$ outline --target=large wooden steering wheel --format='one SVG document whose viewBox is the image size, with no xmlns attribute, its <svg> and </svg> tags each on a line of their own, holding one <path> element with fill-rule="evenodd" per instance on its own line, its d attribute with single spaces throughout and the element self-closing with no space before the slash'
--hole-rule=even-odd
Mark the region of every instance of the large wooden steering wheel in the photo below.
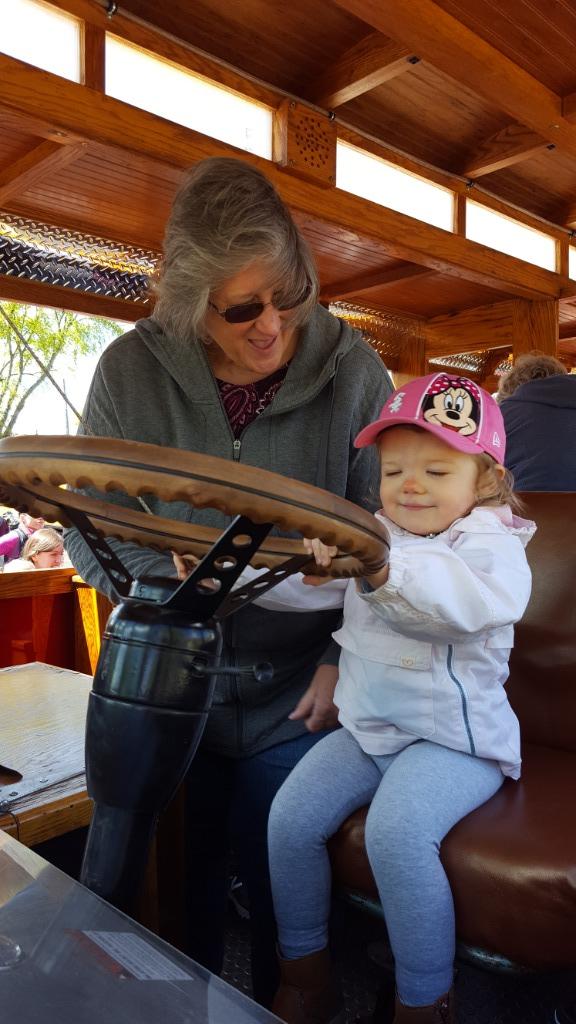
<svg viewBox="0 0 576 1024">
<path fill-rule="evenodd" d="M 0 500 L 49 519 L 57 518 L 67 526 L 66 507 L 85 513 L 98 533 L 150 547 L 203 557 L 222 533 L 216 529 L 151 515 L 63 487 L 104 492 L 119 491 L 135 499 L 153 494 L 165 502 L 183 501 L 197 508 L 215 508 L 229 515 L 243 515 L 256 523 L 273 523 L 286 532 L 295 531 L 338 547 L 338 557 L 334 559 L 328 575 L 350 577 L 376 571 L 387 563 L 389 548 L 387 531 L 372 515 L 348 501 L 316 487 L 268 471 L 193 452 L 132 441 L 80 436 L 17 436 L 0 440 Z M 287 560 L 306 554 L 301 541 L 279 537 L 266 538 L 252 560 L 253 567 L 274 569 Z"/>
</svg>

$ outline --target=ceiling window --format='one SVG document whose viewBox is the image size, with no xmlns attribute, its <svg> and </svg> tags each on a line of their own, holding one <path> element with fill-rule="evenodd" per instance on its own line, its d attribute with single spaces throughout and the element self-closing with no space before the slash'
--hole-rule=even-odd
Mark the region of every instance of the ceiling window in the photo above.
<svg viewBox="0 0 576 1024">
<path fill-rule="evenodd" d="M 451 191 L 417 176 L 362 150 L 339 141 L 337 147 L 336 181 L 337 187 L 366 199 L 451 232 L 453 224 L 454 197 Z"/>
<path fill-rule="evenodd" d="M 466 201 L 466 237 L 473 241 L 478 242 L 491 248 L 552 271 L 556 269 L 556 244 L 555 239 L 520 222 L 496 212 L 471 200 Z"/>
<path fill-rule="evenodd" d="M 77 19 L 36 0 L 9 0 L 2 13 L 0 31 L 0 51 L 8 55 L 76 82 L 80 82 L 80 24 Z"/>
<path fill-rule="evenodd" d="M 149 52 L 129 44 L 111 35 L 106 36 L 106 90 L 107 94 L 162 117 L 249 152 L 271 160 L 272 142 L 272 110 L 264 105 L 244 98 Z"/>
</svg>

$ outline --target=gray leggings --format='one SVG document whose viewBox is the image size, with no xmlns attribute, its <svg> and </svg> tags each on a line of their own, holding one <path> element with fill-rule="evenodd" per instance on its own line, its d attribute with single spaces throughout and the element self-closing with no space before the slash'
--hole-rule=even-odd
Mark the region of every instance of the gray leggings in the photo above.
<svg viewBox="0 0 576 1024">
<path fill-rule="evenodd" d="M 450 887 L 439 857 L 440 842 L 459 820 L 493 796 L 504 780 L 498 764 L 426 741 L 416 742 L 394 755 L 368 756 L 345 728 L 338 729 L 319 742 L 296 766 L 274 799 L 269 820 L 270 868 L 281 955 L 291 960 L 322 949 L 327 946 L 331 885 L 331 873 L 326 844 L 345 818 L 356 809 L 370 803 L 365 832 L 367 854 L 378 888 L 395 962 L 397 991 L 402 1002 L 413 1006 L 430 1005 L 452 985 L 455 944 L 454 908 Z"/>
</svg>

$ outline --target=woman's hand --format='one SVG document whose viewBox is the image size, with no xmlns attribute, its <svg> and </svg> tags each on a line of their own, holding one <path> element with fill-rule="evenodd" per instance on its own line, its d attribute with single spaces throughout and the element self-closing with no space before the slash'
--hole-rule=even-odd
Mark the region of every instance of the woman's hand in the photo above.
<svg viewBox="0 0 576 1024">
<path fill-rule="evenodd" d="M 178 580 L 183 580 L 187 578 L 193 570 L 199 564 L 199 559 L 192 555 L 183 556 L 173 551 L 172 552 L 173 561 L 177 572 Z"/>
<path fill-rule="evenodd" d="M 338 667 L 333 665 L 325 664 L 318 667 L 308 688 L 294 710 L 288 717 L 292 720 L 303 720 L 307 730 L 313 733 L 323 729 L 335 727 L 338 722 L 338 710 L 333 702 L 334 691 L 338 680 Z"/>
<path fill-rule="evenodd" d="M 185 580 L 193 571 L 199 563 L 200 559 L 192 555 L 180 555 L 172 550 L 172 555 L 177 574 L 179 580 Z M 218 589 L 219 584 L 218 580 L 207 578 L 199 581 L 199 586 L 206 591 L 214 591 Z"/>
</svg>

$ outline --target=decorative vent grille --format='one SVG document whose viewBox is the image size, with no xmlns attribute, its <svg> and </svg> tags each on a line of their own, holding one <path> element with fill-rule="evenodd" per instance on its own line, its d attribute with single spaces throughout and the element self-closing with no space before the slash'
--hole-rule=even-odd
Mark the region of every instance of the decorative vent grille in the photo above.
<svg viewBox="0 0 576 1024">
<path fill-rule="evenodd" d="M 149 296 L 150 280 L 159 265 L 160 254 L 130 247 L 94 236 L 66 230 L 6 213 L 0 213 L 0 273 L 99 295 L 135 302 L 146 302 Z"/>
</svg>

